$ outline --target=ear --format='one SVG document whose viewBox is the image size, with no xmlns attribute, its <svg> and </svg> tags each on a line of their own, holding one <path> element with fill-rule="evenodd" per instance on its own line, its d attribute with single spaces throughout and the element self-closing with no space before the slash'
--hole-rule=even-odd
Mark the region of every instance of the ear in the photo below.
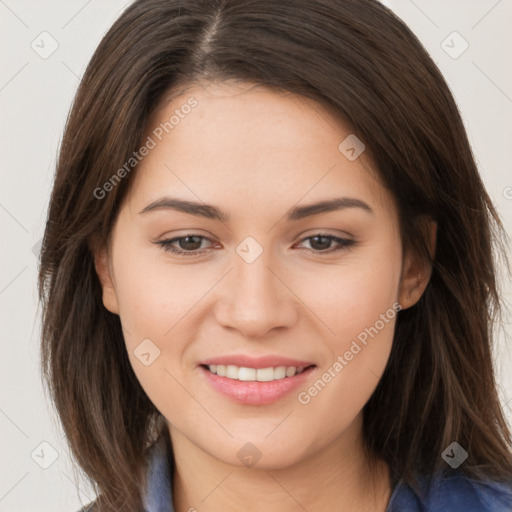
<svg viewBox="0 0 512 512">
<path fill-rule="evenodd" d="M 115 289 L 111 264 L 110 260 L 109 247 L 105 244 L 100 246 L 96 243 L 92 243 L 92 247 L 91 249 L 93 253 L 95 269 L 102 287 L 102 297 L 103 303 L 106 309 L 115 314 L 119 314 L 119 308 L 117 296 Z"/>
<path fill-rule="evenodd" d="M 404 310 L 416 304 L 421 297 L 430 279 L 432 271 L 432 265 L 431 263 L 434 259 L 436 247 L 437 229 L 437 223 L 431 219 L 425 222 L 424 235 L 428 246 L 428 250 L 430 257 L 430 261 L 426 257 L 411 249 L 406 251 L 404 256 L 399 293 L 399 302 Z"/>
</svg>

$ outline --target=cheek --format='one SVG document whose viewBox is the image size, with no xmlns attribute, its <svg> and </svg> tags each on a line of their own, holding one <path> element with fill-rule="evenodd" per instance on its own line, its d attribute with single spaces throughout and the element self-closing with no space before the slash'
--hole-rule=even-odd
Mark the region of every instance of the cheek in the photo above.
<svg viewBox="0 0 512 512">
<path fill-rule="evenodd" d="M 126 240 L 120 242 L 114 258 L 114 266 L 117 296 L 119 305 L 119 314 L 122 324 L 127 353 L 134 371 L 143 388 L 152 399 L 173 380 L 167 371 L 169 360 L 180 360 L 184 348 L 184 343 L 180 343 L 180 339 L 184 339 L 182 328 L 187 323 L 182 321 L 200 298 L 199 291 L 190 286 L 190 275 L 181 271 L 179 266 L 168 265 L 154 250 L 149 251 Z"/>
<path fill-rule="evenodd" d="M 137 379 L 149 398 L 163 414 L 167 412 L 169 397 L 173 397 L 172 412 L 179 416 L 187 412 L 187 396 L 177 381 L 182 381 L 182 375 L 177 373 L 170 362 L 181 361 L 187 337 L 182 330 L 187 321 L 181 321 L 197 300 L 194 293 L 187 288 L 184 276 L 169 266 L 165 269 L 150 259 L 136 258 L 133 252 L 128 260 L 119 259 L 119 284 L 124 279 L 118 290 L 120 308 L 119 312 L 122 323 L 126 348 L 130 362 Z"/>
<path fill-rule="evenodd" d="M 372 326 L 379 320 L 381 315 L 386 313 L 398 299 L 401 263 L 399 247 L 392 243 L 385 244 L 381 242 L 373 247 L 350 254 L 339 264 L 302 272 L 299 279 L 295 279 L 295 289 L 297 293 L 324 324 L 323 330 L 326 341 L 331 337 L 333 347 L 338 343 L 341 350 L 347 341 L 356 337 L 359 333 Z M 384 335 L 388 336 L 390 331 L 387 327 L 382 330 Z"/>
<path fill-rule="evenodd" d="M 373 392 L 386 366 L 392 346 L 395 323 L 400 306 L 397 301 L 401 262 L 399 247 L 392 244 L 382 246 L 385 250 L 360 252 L 357 259 L 348 257 L 344 266 L 333 267 L 327 274 L 319 273 L 308 275 L 301 281 L 303 288 L 298 292 L 322 322 L 323 338 L 327 351 L 317 379 L 311 388 L 303 389 L 301 404 L 313 404 L 311 410 L 321 411 L 320 417 L 326 414 L 339 416 L 337 421 L 344 421 L 362 408 Z M 340 408 L 332 408 L 334 403 L 343 404 Z"/>
<path fill-rule="evenodd" d="M 155 249 L 126 244 L 115 261 L 116 291 L 118 297 L 120 316 L 127 331 L 158 340 L 162 342 L 170 337 L 175 325 L 190 311 L 206 290 L 208 283 L 203 286 L 194 280 L 193 273 L 185 267 L 173 264 L 167 260 Z"/>
</svg>

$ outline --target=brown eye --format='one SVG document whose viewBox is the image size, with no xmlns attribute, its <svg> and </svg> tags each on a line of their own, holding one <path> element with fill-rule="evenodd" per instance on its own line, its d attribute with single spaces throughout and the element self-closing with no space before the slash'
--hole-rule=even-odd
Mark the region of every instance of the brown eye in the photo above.
<svg viewBox="0 0 512 512">
<path fill-rule="evenodd" d="M 330 253 L 339 251 L 344 249 L 355 244 L 355 240 L 347 239 L 336 237 L 332 235 L 324 234 L 319 233 L 309 237 L 302 240 L 305 241 L 309 241 L 310 247 L 313 252 L 324 253 Z M 338 245 L 333 248 L 331 248 L 334 241 Z"/>
<path fill-rule="evenodd" d="M 157 242 L 156 243 L 162 247 L 164 251 L 179 255 L 192 256 L 196 256 L 203 253 L 204 251 L 200 251 L 203 240 L 210 240 L 205 237 L 200 235 L 185 235 L 187 236 L 178 237 Z"/>
<path fill-rule="evenodd" d="M 188 251 L 193 251 L 199 249 L 201 246 L 202 239 L 203 237 L 191 235 L 191 236 L 182 237 L 177 239 L 179 248 Z"/>
</svg>

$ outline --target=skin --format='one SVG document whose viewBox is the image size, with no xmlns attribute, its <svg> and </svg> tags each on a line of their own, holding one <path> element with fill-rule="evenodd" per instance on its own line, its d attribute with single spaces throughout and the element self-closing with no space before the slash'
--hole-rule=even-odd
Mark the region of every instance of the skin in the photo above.
<svg viewBox="0 0 512 512">
<path fill-rule="evenodd" d="M 371 162 L 364 154 L 350 162 L 337 147 L 352 132 L 347 124 L 313 101 L 244 83 L 226 82 L 194 85 L 160 106 L 150 120 L 145 138 L 193 96 L 199 102 L 139 164 L 127 197 L 121 207 L 108 246 L 96 251 L 96 268 L 103 287 L 104 307 L 120 316 L 131 365 L 148 396 L 167 420 L 174 449 L 176 470 L 172 484 L 176 511 L 274 511 L 321 510 L 385 511 L 391 492 L 388 464 L 380 460 L 368 461 L 363 452 L 362 409 L 374 390 L 386 366 L 392 344 L 396 316 L 307 404 L 298 403 L 297 392 L 307 390 L 351 345 L 352 341 L 397 302 L 404 309 L 417 303 L 430 277 L 430 266 L 413 255 L 402 252 L 397 211 L 391 196 L 370 170 Z M 232 353 L 284 355 L 317 364 L 307 384 L 272 404 L 258 406 L 237 404 L 210 387 L 197 364 L 208 358 Z M 148 204 L 166 195 L 214 205 L 231 215 L 227 223 L 162 208 L 140 213 Z M 374 213 L 355 207 L 314 215 L 295 222 L 284 219 L 288 208 L 343 196 L 360 199 L 369 205 Z M 196 257 L 173 255 L 155 242 L 187 235 L 206 236 L 194 246 L 174 243 L 175 248 L 203 253 Z M 151 339 L 161 354 L 147 367 L 133 353 L 143 339 Z M 252 236 L 264 251 L 249 264 L 235 250 L 247 236 Z M 248 442 L 254 444 L 262 455 L 254 467 L 246 467 L 236 454 Z M 354 240 L 355 244 L 329 253 L 338 243 L 308 239 L 318 233 Z"/>
</svg>

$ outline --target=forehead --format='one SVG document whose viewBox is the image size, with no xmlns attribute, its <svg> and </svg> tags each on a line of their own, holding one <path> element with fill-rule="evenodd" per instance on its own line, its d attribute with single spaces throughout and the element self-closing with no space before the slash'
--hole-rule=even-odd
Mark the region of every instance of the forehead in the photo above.
<svg viewBox="0 0 512 512">
<path fill-rule="evenodd" d="M 247 206 L 264 205 L 271 198 L 293 204 L 307 195 L 307 199 L 348 194 L 362 195 L 384 209 L 392 206 L 389 196 L 379 182 L 371 161 L 364 152 L 355 160 L 348 159 L 341 149 L 344 141 L 354 136 L 349 125 L 317 102 L 288 92 L 277 91 L 255 84 L 235 82 L 193 84 L 165 96 L 149 120 L 142 142 L 150 140 L 152 148 L 139 164 L 132 183 L 130 196 L 138 200 L 148 200 L 159 194 L 179 192 L 188 197 L 203 198 L 208 202 L 225 201 L 227 194 L 234 200 L 233 192 L 237 192 L 241 203 Z"/>
</svg>

